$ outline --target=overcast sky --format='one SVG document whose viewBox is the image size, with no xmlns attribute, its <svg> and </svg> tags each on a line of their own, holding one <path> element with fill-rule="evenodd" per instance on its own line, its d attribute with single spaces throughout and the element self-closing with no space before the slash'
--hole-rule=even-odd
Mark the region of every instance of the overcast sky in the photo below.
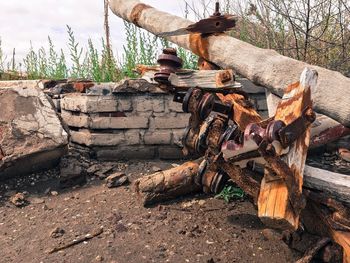
<svg viewBox="0 0 350 263">
<path fill-rule="evenodd" d="M 11 56 L 14 47 L 16 51 L 17 62 L 20 62 L 29 49 L 31 40 L 35 50 L 48 45 L 47 38 L 49 35 L 57 48 L 67 49 L 67 40 L 66 25 L 71 26 L 75 34 L 77 40 L 86 47 L 88 38 L 92 39 L 94 43 L 100 44 L 100 39 L 104 36 L 103 25 L 103 0 L 0 0 L 0 37 L 2 41 L 2 47 L 9 60 Z M 111 13 L 110 16 L 110 22 L 112 41 L 114 50 L 121 50 L 124 40 L 124 28 L 122 20 Z M 165 11 L 182 16 L 183 14 L 183 0 L 144 0 L 143 2 Z"/>
</svg>

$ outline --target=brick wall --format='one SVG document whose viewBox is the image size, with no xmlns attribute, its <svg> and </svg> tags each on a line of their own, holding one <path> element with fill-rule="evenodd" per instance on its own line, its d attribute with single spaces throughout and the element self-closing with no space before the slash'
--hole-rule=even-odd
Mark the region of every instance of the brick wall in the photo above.
<svg viewBox="0 0 350 263">
<path fill-rule="evenodd" d="M 78 93 L 65 94 L 60 103 L 62 120 L 70 127 L 71 142 L 87 147 L 98 159 L 107 160 L 132 159 L 151 159 L 155 158 L 168 159 L 176 159 L 183 158 L 181 148 L 181 140 L 189 119 L 189 114 L 183 113 L 181 104 L 173 102 L 173 96 L 162 91 L 153 85 L 140 80 L 131 80 L 124 83 L 121 88 L 113 84 L 100 85 L 86 94 Z M 242 80 L 244 85 L 249 84 L 248 91 L 251 95 L 252 100 L 263 115 L 267 116 L 267 108 L 264 90 Z M 114 90 L 113 95 L 110 90 Z"/>
</svg>

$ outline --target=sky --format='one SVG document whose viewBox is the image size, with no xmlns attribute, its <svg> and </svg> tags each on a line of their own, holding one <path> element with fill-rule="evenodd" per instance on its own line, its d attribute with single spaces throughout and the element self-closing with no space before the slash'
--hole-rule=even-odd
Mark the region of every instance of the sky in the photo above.
<svg viewBox="0 0 350 263">
<path fill-rule="evenodd" d="M 50 36 L 53 41 L 56 48 L 59 49 L 68 50 L 67 42 L 68 36 L 66 32 L 66 25 L 72 27 L 78 42 L 86 46 L 89 38 L 99 47 L 101 38 L 104 36 L 103 19 L 103 0 L 0 0 L 0 36 L 2 43 L 2 48 L 9 61 L 12 56 L 14 47 L 16 51 L 16 59 L 19 63 L 28 52 L 30 48 L 31 42 L 35 50 L 39 49 L 41 46 L 48 47 L 47 37 Z M 125 40 L 124 27 L 122 19 L 110 12 L 110 19 L 111 39 L 114 51 L 121 51 Z M 143 0 L 142 2 L 153 6 L 159 9 L 176 15 L 183 16 L 184 5 L 182 0 Z"/>
</svg>

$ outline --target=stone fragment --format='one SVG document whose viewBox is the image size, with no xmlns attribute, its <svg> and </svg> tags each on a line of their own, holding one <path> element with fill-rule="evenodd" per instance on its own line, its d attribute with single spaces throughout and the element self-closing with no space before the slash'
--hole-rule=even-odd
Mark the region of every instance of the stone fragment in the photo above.
<svg viewBox="0 0 350 263">
<path fill-rule="evenodd" d="M 0 116 L 0 178 L 5 177 L 22 174 L 31 173 L 44 169 L 50 168 L 57 164 L 60 158 L 65 152 L 68 141 L 68 136 L 63 128 L 54 108 L 51 105 L 43 91 L 36 87 L 18 86 L 15 85 L 7 88 L 0 85 L 0 103 L 1 107 Z"/>
<path fill-rule="evenodd" d="M 24 194 L 25 193 L 18 193 L 16 194 L 10 198 L 10 202 L 17 207 L 22 207 L 29 204 L 29 203 Z"/>
<path fill-rule="evenodd" d="M 111 175 L 106 178 L 106 186 L 109 188 L 118 187 L 129 183 L 129 180 L 127 176 L 123 173 L 116 173 Z"/>
<path fill-rule="evenodd" d="M 50 237 L 53 238 L 59 238 L 63 236 L 65 232 L 65 230 L 59 227 L 57 227 L 50 232 Z"/>
</svg>

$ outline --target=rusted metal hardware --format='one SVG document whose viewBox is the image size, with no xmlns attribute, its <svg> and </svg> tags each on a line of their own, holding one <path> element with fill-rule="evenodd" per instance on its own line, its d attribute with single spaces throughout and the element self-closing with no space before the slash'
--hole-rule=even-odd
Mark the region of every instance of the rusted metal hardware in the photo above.
<svg viewBox="0 0 350 263">
<path fill-rule="evenodd" d="M 216 194 L 220 193 L 229 179 L 229 177 L 226 172 L 221 169 L 218 169 L 216 165 L 211 165 L 209 161 L 205 158 L 200 165 L 198 173 L 195 178 L 195 180 L 196 184 L 203 187 L 203 191 L 206 193 L 212 193 Z"/>
<path fill-rule="evenodd" d="M 316 119 L 316 115 L 313 111 L 311 107 L 306 107 L 308 108 L 304 109 L 302 115 L 294 121 L 285 127 L 281 129 L 278 133 L 279 137 L 279 140 L 282 146 L 285 148 L 290 145 L 300 137 Z"/>
<path fill-rule="evenodd" d="M 169 81 L 168 81 L 170 74 L 174 73 L 181 68 L 183 63 L 182 59 L 177 56 L 177 52 L 176 49 L 172 48 L 167 48 L 163 50 L 163 54 L 160 55 L 157 61 L 159 65 L 160 63 L 160 68 L 159 72 L 155 73 L 155 75 L 154 80 L 162 84 L 169 84 Z"/>
<path fill-rule="evenodd" d="M 208 34 L 223 33 L 232 29 L 236 26 L 236 18 L 232 15 L 222 15 L 220 12 L 220 6 L 219 2 L 216 2 L 215 7 L 215 13 L 208 18 L 200 20 L 200 21 L 185 28 L 181 28 L 177 30 L 169 32 L 158 34 L 159 37 L 166 37 L 173 36 L 184 35 L 192 33 Z"/>
</svg>

